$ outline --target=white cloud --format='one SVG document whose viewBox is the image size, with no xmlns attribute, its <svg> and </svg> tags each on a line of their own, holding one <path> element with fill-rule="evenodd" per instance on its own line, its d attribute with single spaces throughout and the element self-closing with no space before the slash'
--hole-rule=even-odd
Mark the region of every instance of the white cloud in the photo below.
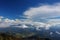
<svg viewBox="0 0 60 40">
<path fill-rule="evenodd" d="M 3 17 L 3 19 L 1 16 L 0 21 L 0 27 L 5 28 L 6 27 L 10 27 L 12 25 L 16 25 L 20 23 L 19 21 L 21 20 L 17 21 L 19 20 L 14 20 L 6 18 Z"/>
<path fill-rule="evenodd" d="M 28 28 L 33 27 L 31 28 L 36 28 L 36 30 L 40 30 L 40 28 L 44 28 L 45 30 L 49 30 L 50 27 L 54 25 L 60 24 L 60 20 L 56 19 L 58 20 L 52 19 L 45 23 L 41 22 L 38 22 L 30 20 L 26 20 L 22 21 L 19 19 L 15 19 L 15 20 L 7 18 L 0 18 L 1 19 L 0 23 L 0 27 L 4 28 L 9 27 L 12 25 L 16 26 L 14 27 L 24 28 Z M 32 26 L 27 26 L 27 25 L 31 25 Z M 55 21 L 54 22 L 54 20 L 55 20 Z"/>
<path fill-rule="evenodd" d="M 60 32 L 56 31 L 56 33 L 60 35 Z"/>
<path fill-rule="evenodd" d="M 55 25 L 60 24 L 60 19 L 50 19 L 50 18 L 60 17 L 60 3 L 55 3 L 55 4 L 49 5 L 48 3 L 47 5 L 46 4 L 38 7 L 32 7 L 25 11 L 24 13 L 24 15 L 27 15 L 27 18 L 28 18 L 27 20 L 34 21 L 34 22 L 39 22 L 39 23 L 34 24 L 38 29 L 39 27 L 43 27 L 48 30 L 51 26 L 55 26 Z M 44 21 L 47 20 L 46 23 L 41 22 L 41 21 L 39 22 L 39 20 L 43 19 Z M 40 23 L 43 23 L 43 24 L 40 25 Z"/>
<path fill-rule="evenodd" d="M 29 19 L 35 20 L 36 19 L 43 19 L 55 17 L 60 16 L 60 3 L 56 3 L 52 5 L 44 5 L 37 7 L 32 7 L 25 11 L 24 14 L 25 15 L 27 15 Z"/>
<path fill-rule="evenodd" d="M 54 32 L 50 32 L 50 35 L 54 34 L 52 33 Z"/>
<path fill-rule="evenodd" d="M 16 26 L 14 27 L 23 28 L 30 28 L 24 24 L 19 25 L 21 26 Z"/>
<path fill-rule="evenodd" d="M 49 26 L 53 26 L 60 25 L 60 19 L 50 19 L 47 23 L 51 25 Z"/>
<path fill-rule="evenodd" d="M 14 19 L 5 18 L 1 16 L 0 19 L 0 27 L 4 28 L 9 27 L 12 25 L 15 25 L 16 27 L 23 28 L 28 28 L 28 26 L 26 26 L 26 24 L 35 25 L 37 24 L 35 23 L 30 20 L 20 21 L 22 20 L 18 19 L 12 20 Z M 20 24 L 21 24 L 21 26 L 16 26 Z M 38 22 L 38 24 L 39 24 L 39 23 Z"/>
<path fill-rule="evenodd" d="M 0 28 L 3 27 L 1 28 L 11 27 L 13 24 L 15 27 L 24 28 L 29 28 L 31 27 L 26 25 L 31 25 L 32 28 L 36 28 L 37 30 L 41 30 L 38 28 L 43 28 L 47 29 L 48 27 L 46 26 L 49 26 L 45 23 L 41 22 L 37 22 L 30 20 L 26 20 L 22 21 L 19 19 L 15 19 L 15 20 L 7 18 L 0 18 L 1 19 L 0 24 Z"/>
<path fill-rule="evenodd" d="M 0 18 L 5 18 L 2 16 L 0 16 Z"/>
<path fill-rule="evenodd" d="M 45 28 L 47 30 L 53 25 L 55 25 L 60 24 L 60 20 L 59 19 L 55 20 L 57 19 L 49 19 L 46 23 L 35 21 L 33 20 L 38 20 L 43 19 L 52 18 L 60 16 L 60 3 L 56 3 L 58 4 L 48 5 L 43 5 L 38 7 L 34 7 L 33 9 L 33 7 L 29 9 L 24 12 L 24 15 L 26 15 L 27 19 L 28 17 L 28 19 L 22 21 L 19 19 L 12 20 L 8 18 L 4 18 L 2 15 L 0 18 L 0 27 L 8 27 L 12 25 L 17 25 L 14 27 L 24 28 L 28 28 L 29 27 L 25 24 L 29 24 L 33 26 L 34 28 L 35 26 L 38 31 L 40 27 Z M 18 27 L 18 24 L 22 24 L 20 25 Z M 22 16 L 24 17 L 26 16 L 24 16 Z M 45 20 L 44 19 L 44 21 L 45 21 Z M 22 27 L 22 26 L 23 26 L 24 27 Z"/>
</svg>

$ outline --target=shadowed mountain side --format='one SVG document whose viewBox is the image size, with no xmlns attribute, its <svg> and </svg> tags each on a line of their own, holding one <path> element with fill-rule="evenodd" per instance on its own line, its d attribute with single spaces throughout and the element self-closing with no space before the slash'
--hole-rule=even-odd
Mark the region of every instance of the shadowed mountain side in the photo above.
<svg viewBox="0 0 60 40">
<path fill-rule="evenodd" d="M 37 40 L 45 40 L 44 33 L 43 29 L 42 31 L 37 31 L 36 29 L 26 28 L 22 29 L 24 28 L 12 27 L 8 27 L 6 28 L 0 28 L 0 36 L 1 40 L 34 40 L 32 39 Z M 48 39 L 48 38 L 47 37 L 47 39 Z"/>
<path fill-rule="evenodd" d="M 51 40 L 48 38 L 42 38 L 36 35 L 34 35 L 26 37 L 21 37 L 23 36 L 17 37 L 20 35 L 17 35 L 15 36 L 4 33 L 0 33 L 0 40 Z M 29 33 L 29 35 L 30 35 L 30 34 Z"/>
</svg>

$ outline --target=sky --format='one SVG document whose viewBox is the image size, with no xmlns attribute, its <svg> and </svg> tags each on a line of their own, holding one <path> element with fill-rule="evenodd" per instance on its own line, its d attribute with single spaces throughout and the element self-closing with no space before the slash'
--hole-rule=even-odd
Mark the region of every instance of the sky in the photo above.
<svg viewBox="0 0 60 40">
<path fill-rule="evenodd" d="M 28 24 L 32 25 L 38 29 L 40 27 L 42 27 L 46 29 L 47 30 L 52 26 L 54 26 L 60 24 L 60 0 L 0 0 L 0 27 L 6 28 L 4 27 L 11 27 L 9 26 L 13 25 L 16 27 L 23 28 L 27 28 L 29 27 L 25 25 Z M 22 25 L 19 25 L 20 24 Z"/>
<path fill-rule="evenodd" d="M 0 0 L 0 16 L 2 16 L 15 19 L 15 18 L 19 18 L 20 15 L 23 15 L 23 12 L 30 8 L 31 7 L 37 7 L 42 4 L 52 4 L 60 1 L 60 0 Z"/>
</svg>

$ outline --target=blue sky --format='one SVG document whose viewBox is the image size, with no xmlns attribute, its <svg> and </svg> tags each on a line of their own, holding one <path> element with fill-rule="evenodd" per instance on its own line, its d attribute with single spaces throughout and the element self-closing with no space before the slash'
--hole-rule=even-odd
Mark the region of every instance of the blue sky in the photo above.
<svg viewBox="0 0 60 40">
<path fill-rule="evenodd" d="M 9 18 L 13 18 L 11 19 L 15 18 L 13 19 L 18 18 L 19 18 L 19 15 L 22 15 L 24 11 L 25 11 L 31 7 L 35 7 L 39 6 L 40 3 L 46 4 L 44 3 L 48 4 L 52 4 L 58 2 L 60 2 L 60 0 L 0 0 L 0 16 L 8 17 Z"/>
</svg>

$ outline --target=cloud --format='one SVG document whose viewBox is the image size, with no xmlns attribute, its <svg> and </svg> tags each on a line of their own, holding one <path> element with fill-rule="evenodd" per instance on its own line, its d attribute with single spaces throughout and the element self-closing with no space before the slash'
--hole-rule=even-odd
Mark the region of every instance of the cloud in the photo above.
<svg viewBox="0 0 60 40">
<path fill-rule="evenodd" d="M 56 31 L 56 33 L 60 35 L 60 32 Z"/>
<path fill-rule="evenodd" d="M 36 30 L 41 30 L 41 28 L 44 28 L 45 30 L 49 30 L 49 28 L 55 25 L 60 24 L 60 20 L 56 19 L 51 19 L 47 22 L 46 23 L 42 22 L 39 22 L 30 20 L 26 20 L 22 21 L 19 19 L 12 19 L 6 18 L 2 17 L 4 18 L 0 18 L 1 19 L 0 22 L 0 28 L 2 28 L 11 27 L 13 24 L 13 27 L 24 28 L 36 28 Z"/>
<path fill-rule="evenodd" d="M 50 32 L 50 35 L 54 34 L 52 33 L 54 32 Z"/>
<path fill-rule="evenodd" d="M 47 4 L 42 5 L 37 7 L 32 7 L 25 11 L 23 14 L 26 15 L 27 20 L 33 21 L 31 23 L 35 22 L 33 23 L 37 22 L 37 23 L 33 25 L 36 26 L 37 29 L 41 28 L 39 27 L 43 27 L 48 30 L 50 27 L 60 24 L 60 19 L 57 18 L 60 17 L 60 3 L 55 3 L 51 5 Z M 39 24 L 42 23 L 44 24 Z M 51 18 L 52 18 L 52 19 L 51 20 Z M 56 19 L 55 20 L 55 18 L 56 18 Z"/>
<path fill-rule="evenodd" d="M 24 24 L 22 24 L 18 26 L 15 25 L 14 27 L 23 28 L 23 29 L 26 28 L 30 28 Z"/>
<path fill-rule="evenodd" d="M 60 3 L 56 3 L 51 5 L 47 4 L 37 7 L 32 7 L 25 11 L 24 14 L 25 15 L 27 15 L 27 19 L 28 18 L 32 20 L 37 20 L 38 22 L 39 19 L 43 19 L 52 18 L 59 17 L 60 15 Z"/>
<path fill-rule="evenodd" d="M 26 25 L 31 25 L 32 28 L 36 28 L 37 30 L 41 30 L 38 28 L 44 28 L 46 30 L 50 30 L 48 29 L 54 25 L 60 24 L 60 20 L 58 19 L 50 19 L 51 18 L 59 17 L 60 15 L 60 3 L 56 3 L 52 5 L 44 5 L 37 7 L 32 7 L 27 10 L 23 13 L 25 15 L 20 17 L 22 17 L 26 18 L 24 17 L 28 18 L 25 20 L 17 19 L 13 20 L 15 19 L 4 18 L 3 16 L 0 16 L 0 27 L 4 27 L 2 28 L 6 27 L 10 27 L 12 25 L 16 26 L 14 27 L 25 28 L 29 28 L 31 27 Z M 37 21 L 42 19 L 44 21 L 47 19 L 48 19 L 50 20 L 45 21 L 47 22 Z"/>
<path fill-rule="evenodd" d="M 12 25 L 16 25 L 20 23 L 20 20 L 15 19 L 15 20 L 10 19 L 6 18 L 3 17 L 3 19 L 1 16 L 0 21 L 0 27 L 5 28 L 6 27 L 10 27 Z"/>
<path fill-rule="evenodd" d="M 36 28 L 36 30 L 41 30 L 38 28 L 43 28 L 48 29 L 47 25 L 48 27 L 48 24 L 41 22 L 37 22 L 30 20 L 26 20 L 22 21 L 19 19 L 12 19 L 6 18 L 2 17 L 4 18 L 0 18 L 1 19 L 0 22 L 0 28 L 4 28 L 14 26 L 12 27 L 24 28 L 31 28 L 29 27 L 34 28 Z"/>
<path fill-rule="evenodd" d="M 60 19 L 50 19 L 47 23 L 51 25 L 49 26 L 53 26 L 60 25 Z"/>
</svg>

